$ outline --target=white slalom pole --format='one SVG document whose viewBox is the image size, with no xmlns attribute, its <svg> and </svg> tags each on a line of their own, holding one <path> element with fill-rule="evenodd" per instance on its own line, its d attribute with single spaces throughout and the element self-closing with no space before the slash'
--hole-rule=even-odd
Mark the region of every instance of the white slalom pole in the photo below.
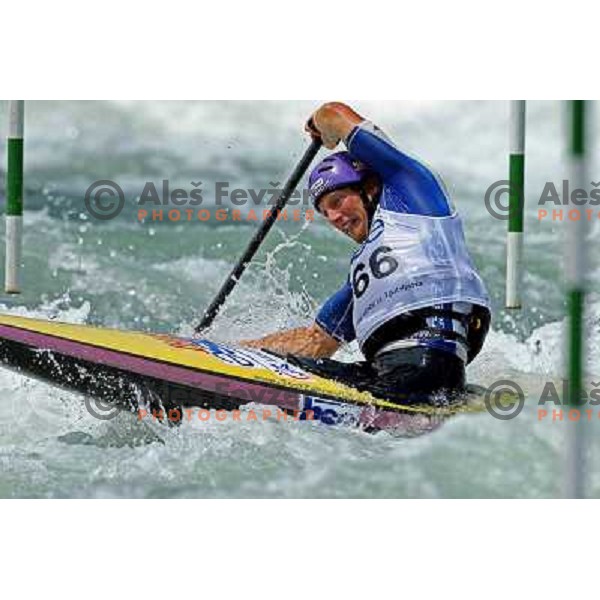
<svg viewBox="0 0 600 600">
<path fill-rule="evenodd" d="M 20 293 L 19 275 L 22 252 L 22 223 L 23 201 L 23 138 L 24 116 L 24 101 L 20 100 L 9 101 L 8 107 L 9 119 L 7 145 L 6 203 L 6 246 L 5 269 L 5 292 L 10 293 Z"/>
<path fill-rule="evenodd" d="M 510 102 L 510 140 L 509 173 L 510 189 L 506 265 L 506 295 L 505 304 L 506 308 L 521 308 L 521 290 L 523 259 L 524 188 L 525 150 L 525 132 L 526 102 L 522 100 L 515 100 Z"/>
<path fill-rule="evenodd" d="M 566 498 L 581 498 L 585 496 L 585 415 L 581 401 L 583 389 L 583 377 L 585 361 L 585 333 L 583 323 L 586 288 L 586 270 L 587 266 L 586 245 L 587 223 L 584 209 L 580 219 L 567 221 L 566 262 L 565 268 L 567 284 L 568 324 L 565 348 L 568 382 L 568 410 L 580 410 L 580 418 L 573 422 L 567 418 L 566 453 L 564 484 L 564 493 Z M 587 158 L 586 136 L 587 130 L 587 102 L 581 101 L 568 101 L 570 141 L 569 148 L 571 175 L 570 190 L 583 189 L 589 191 L 590 182 Z"/>
</svg>

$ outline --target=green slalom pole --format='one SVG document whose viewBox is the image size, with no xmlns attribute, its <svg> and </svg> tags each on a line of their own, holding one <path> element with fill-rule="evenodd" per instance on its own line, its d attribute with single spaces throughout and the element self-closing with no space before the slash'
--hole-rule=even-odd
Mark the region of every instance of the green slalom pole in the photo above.
<svg viewBox="0 0 600 600">
<path fill-rule="evenodd" d="M 525 136 L 526 104 L 525 100 L 513 100 L 510 104 L 510 143 L 509 166 L 509 210 L 506 263 L 506 289 L 505 304 L 506 308 L 521 308 L 521 290 L 523 259 L 524 190 L 525 154 Z"/>
<path fill-rule="evenodd" d="M 585 347 L 583 321 L 586 290 L 586 271 L 587 265 L 586 246 L 587 223 L 583 215 L 581 219 L 568 222 L 566 263 L 565 267 L 567 288 L 568 324 L 566 338 L 566 368 L 568 380 L 568 408 L 573 409 L 580 405 L 583 390 L 584 356 Z M 586 138 L 586 101 L 568 101 L 570 138 L 569 143 L 571 190 L 578 189 L 589 190 Z M 565 491 L 566 498 L 582 498 L 585 494 L 585 415 L 582 411 L 580 420 L 573 422 L 567 421 Z"/>
<path fill-rule="evenodd" d="M 22 252 L 22 225 L 23 203 L 23 136 L 24 114 L 24 101 L 20 100 L 9 101 L 8 108 L 9 117 L 7 147 L 6 198 L 6 245 L 5 268 L 5 292 L 10 293 L 20 293 L 19 276 Z"/>
</svg>

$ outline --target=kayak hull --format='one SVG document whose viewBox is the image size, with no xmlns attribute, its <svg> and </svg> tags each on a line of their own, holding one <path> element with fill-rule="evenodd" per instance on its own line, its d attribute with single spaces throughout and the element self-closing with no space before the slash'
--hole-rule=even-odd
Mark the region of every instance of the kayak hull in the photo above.
<svg viewBox="0 0 600 600">
<path fill-rule="evenodd" d="M 398 406 L 343 385 L 306 372 L 262 351 L 236 348 L 204 340 L 107 329 L 20 317 L 0 316 L 0 360 L 4 366 L 59 387 L 128 411 L 152 410 L 160 414 L 185 407 L 233 410 L 250 403 L 275 407 L 302 420 L 316 420 L 327 424 L 356 426 L 369 431 L 387 430 L 400 435 L 417 435 L 436 429 L 449 416 L 450 412 Z"/>
</svg>

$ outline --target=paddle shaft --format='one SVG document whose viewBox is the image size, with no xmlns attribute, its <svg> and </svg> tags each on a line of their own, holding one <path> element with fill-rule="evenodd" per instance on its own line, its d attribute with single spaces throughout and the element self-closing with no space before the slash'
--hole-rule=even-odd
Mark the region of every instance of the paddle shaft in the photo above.
<svg viewBox="0 0 600 600">
<path fill-rule="evenodd" d="M 321 139 L 313 139 L 311 144 L 293 171 L 276 202 L 274 208 L 263 222 L 253 237 L 244 253 L 231 272 L 205 313 L 200 323 L 196 326 L 195 331 L 198 333 L 210 326 L 216 317 L 225 301 L 232 291 L 257 251 L 288 200 L 318 152 L 322 144 Z"/>
</svg>

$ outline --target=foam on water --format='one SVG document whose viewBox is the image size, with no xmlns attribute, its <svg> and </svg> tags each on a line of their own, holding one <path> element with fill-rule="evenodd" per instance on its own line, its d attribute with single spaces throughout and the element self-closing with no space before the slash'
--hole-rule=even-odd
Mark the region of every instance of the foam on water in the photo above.
<svg viewBox="0 0 600 600">
<path fill-rule="evenodd" d="M 530 401 L 522 415 L 510 422 L 499 422 L 485 414 L 456 416 L 434 433 L 419 439 L 400 440 L 384 433 L 376 435 L 304 422 L 281 423 L 274 420 L 240 423 L 216 420 L 184 422 L 180 427 L 171 427 L 150 421 L 138 423 L 135 416 L 123 414 L 108 423 L 96 421 L 84 410 L 82 398 L 4 370 L 0 371 L 2 443 L 0 462 L 3 466 L 2 493 L 7 496 L 91 497 L 264 497 L 371 497 L 543 496 L 557 494 L 556 479 L 562 439 L 558 424 L 536 422 L 534 401 L 547 378 L 561 375 L 555 356 L 560 340 L 560 324 L 550 324 L 537 329 L 523 344 L 511 335 L 493 332 L 483 352 L 469 370 L 470 380 L 485 384 L 510 376 L 524 384 Z M 58 310 L 54 302 L 31 312 L 20 307 L 1 307 L 7 313 L 84 323 L 90 306 Z M 533 451 L 538 453 L 526 470 L 518 466 Z M 534 356 L 531 351 L 538 340 L 544 340 Z M 591 320 L 598 317 L 598 305 Z"/>
<path fill-rule="evenodd" d="M 479 358 L 468 368 L 469 381 L 485 385 L 508 378 L 520 383 L 528 396 L 524 411 L 513 421 L 499 421 L 484 413 L 455 416 L 432 434 L 409 440 L 305 423 L 211 421 L 184 423 L 179 427 L 136 421 L 135 416 L 122 414 L 110 422 L 99 422 L 86 412 L 82 398 L 0 368 L 0 497 L 438 497 L 532 497 L 557 495 L 559 488 L 564 426 L 537 418 L 537 400 L 546 380 L 559 381 L 563 374 L 562 331 L 566 323 L 562 279 L 562 223 L 539 223 L 533 210 L 526 212 L 525 310 L 517 313 L 503 310 L 505 222 L 490 220 L 481 197 L 491 182 L 506 178 L 506 105 L 502 103 L 357 103 L 357 108 L 375 120 L 408 151 L 423 158 L 441 172 L 465 220 L 468 243 L 490 289 L 494 304 L 494 327 Z M 176 184 L 202 179 L 207 188 L 218 179 L 248 188 L 283 179 L 306 146 L 301 124 L 316 103 L 34 103 L 28 104 L 24 279 L 22 296 L 0 303 L 2 312 L 74 322 L 188 335 L 256 229 L 256 223 L 138 223 L 135 217 L 135 193 L 147 181 L 168 178 Z M 276 226 L 209 332 L 214 339 L 231 342 L 309 323 L 321 301 L 345 282 L 352 245 L 319 220 L 304 226 L 291 223 Z M 548 179 L 559 181 L 563 176 L 559 103 L 529 104 L 528 202 L 535 206 L 535 192 Z M 114 179 L 126 188 L 128 205 L 116 221 L 98 222 L 88 217 L 82 202 L 86 187 L 97 179 Z M 588 379 L 598 378 L 600 301 L 592 294 L 584 328 L 589 332 Z M 600 496 L 600 466 L 590 461 L 591 495 Z M 356 343 L 337 354 L 341 360 L 361 359 Z M 592 262 L 590 274 L 593 293 L 598 293 L 599 265 Z M 591 436 L 590 456 L 597 451 L 598 436 Z M 0 103 L 0 123 L 5 123 L 5 105 Z"/>
</svg>

